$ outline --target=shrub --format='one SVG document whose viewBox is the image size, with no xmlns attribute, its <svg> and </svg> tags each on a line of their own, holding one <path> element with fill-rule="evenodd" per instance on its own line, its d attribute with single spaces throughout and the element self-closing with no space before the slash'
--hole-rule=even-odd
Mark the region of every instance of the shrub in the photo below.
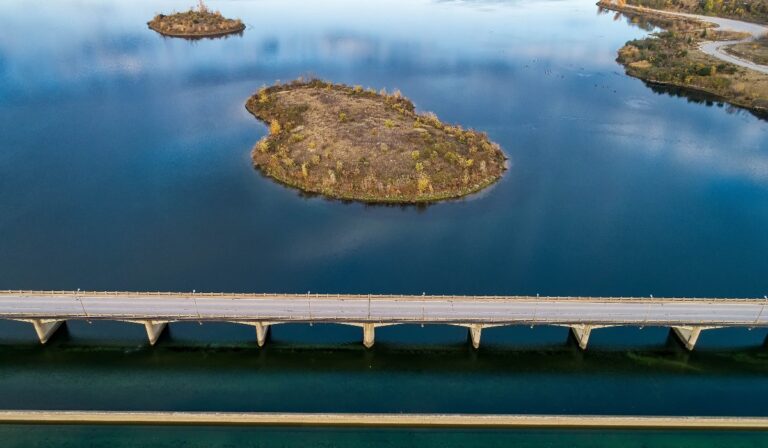
<svg viewBox="0 0 768 448">
<path fill-rule="evenodd" d="M 423 174 L 418 178 L 417 183 L 417 188 L 419 192 L 419 193 L 423 193 L 428 190 L 431 190 L 431 182 L 429 177 Z"/>
<path fill-rule="evenodd" d="M 282 129 L 280 123 L 276 120 L 272 120 L 270 124 L 270 134 L 276 135 L 280 133 Z"/>
<path fill-rule="evenodd" d="M 261 104 L 265 104 L 269 102 L 269 97 L 267 93 L 265 88 L 261 88 L 258 93 L 258 102 Z"/>
</svg>

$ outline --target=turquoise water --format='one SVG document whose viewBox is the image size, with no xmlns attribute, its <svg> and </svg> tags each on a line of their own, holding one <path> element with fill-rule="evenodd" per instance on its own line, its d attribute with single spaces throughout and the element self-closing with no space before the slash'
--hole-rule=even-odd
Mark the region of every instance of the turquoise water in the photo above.
<svg viewBox="0 0 768 448">
<path fill-rule="evenodd" d="M 241 37 L 193 42 L 161 38 L 144 25 L 156 12 L 187 8 L 192 1 L 56 0 L 3 0 L 0 7 L 0 288 L 284 292 L 690 296 L 763 297 L 768 289 L 768 123 L 744 111 L 711 101 L 660 92 L 624 75 L 614 57 L 624 42 L 648 33 L 611 14 L 599 14 L 592 0 L 431 1 L 427 0 L 209 1 L 210 7 L 244 19 L 248 27 Z M 439 326 L 398 326 L 377 330 L 374 350 L 362 349 L 359 329 L 328 325 L 275 327 L 266 349 L 257 349 L 250 326 L 174 324 L 156 348 L 147 348 L 142 328 L 131 324 L 70 322 L 46 347 L 40 347 L 29 324 L 0 321 L 0 408 L 372 412 L 459 412 L 768 415 L 768 355 L 765 329 L 706 330 L 693 354 L 682 351 L 665 329 L 612 328 L 593 331 L 588 352 L 578 351 L 565 328 L 498 328 L 484 331 L 481 350 L 470 350 L 465 329 Z M 441 119 L 485 131 L 510 156 L 510 172 L 492 189 L 467 199 L 424 207 L 377 207 L 306 197 L 260 176 L 249 163 L 249 149 L 267 130 L 244 110 L 244 100 L 262 85 L 303 76 L 401 91 L 422 111 L 434 111 Z M 676 446 L 767 446 L 764 435 L 733 432 L 326 430 L 310 429 L 0 426 L 1 446 Z"/>
<path fill-rule="evenodd" d="M 0 438 L 12 441 L 4 446 L 30 448 L 56 446 L 63 447 L 105 447 L 116 448 L 141 446 L 242 448 L 255 447 L 273 448 L 310 446 L 342 448 L 347 447 L 396 447 L 413 446 L 426 447 L 453 446 L 493 448 L 497 447 L 542 448 L 570 447 L 631 448 L 657 447 L 662 448 L 753 448 L 766 446 L 764 433 L 732 432 L 601 431 L 582 431 L 566 430 L 544 431 L 525 430 L 513 431 L 491 430 L 475 431 L 453 430 L 449 431 L 380 429 L 321 429 L 181 427 L 111 427 L 49 426 L 32 428 L 24 426 L 0 426 Z"/>
</svg>

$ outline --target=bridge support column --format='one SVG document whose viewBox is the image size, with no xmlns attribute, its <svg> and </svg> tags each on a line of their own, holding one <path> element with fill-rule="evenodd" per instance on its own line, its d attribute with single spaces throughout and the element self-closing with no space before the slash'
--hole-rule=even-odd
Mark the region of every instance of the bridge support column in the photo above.
<svg viewBox="0 0 768 448">
<path fill-rule="evenodd" d="M 464 327 L 468 329 L 469 338 L 474 349 L 478 349 L 480 345 L 481 337 L 483 329 L 495 327 L 500 326 L 500 324 L 489 324 L 467 323 L 455 323 L 450 325 Z"/>
<path fill-rule="evenodd" d="M 168 322 L 164 321 L 146 321 L 144 323 L 150 345 L 154 346 L 161 335 L 167 326 Z"/>
<path fill-rule="evenodd" d="M 165 329 L 170 321 L 141 320 L 127 320 L 126 322 L 144 325 L 146 330 L 149 342 L 151 346 L 154 346 Z"/>
<path fill-rule="evenodd" d="M 359 327 L 363 329 L 363 345 L 367 348 L 372 348 L 374 344 L 375 338 L 375 328 L 389 326 L 393 325 L 397 325 L 397 323 L 370 323 L 372 322 L 364 323 L 355 323 L 345 322 L 342 324 L 348 325 L 355 326 Z"/>
<path fill-rule="evenodd" d="M 41 344 L 45 344 L 65 321 L 64 320 L 46 319 L 31 319 L 29 320 L 22 320 L 20 321 L 32 323 Z"/>
<path fill-rule="evenodd" d="M 234 323 L 252 326 L 256 328 L 257 342 L 259 347 L 263 347 L 265 344 L 269 335 L 271 326 L 282 322 L 273 322 L 235 321 L 231 321 Z"/>
<path fill-rule="evenodd" d="M 366 323 L 362 325 L 363 329 L 363 345 L 367 348 L 372 348 L 374 344 L 375 334 L 375 324 L 371 323 Z"/>
<path fill-rule="evenodd" d="M 683 344 L 688 351 L 692 351 L 693 350 L 702 330 L 706 328 L 703 327 L 689 326 L 682 326 L 678 327 L 672 327 L 673 332 L 679 339 Z"/>
<path fill-rule="evenodd" d="M 577 342 L 581 350 L 586 350 L 591 333 L 592 330 L 602 328 L 610 327 L 612 325 L 598 325 L 578 324 L 576 325 L 570 325 L 571 334 L 573 335 Z"/>
<path fill-rule="evenodd" d="M 571 332 L 576 340 L 578 344 L 580 349 L 585 350 L 587 347 L 590 335 L 591 335 L 592 327 L 588 325 L 575 325 L 570 327 Z"/>
<path fill-rule="evenodd" d="M 481 324 L 473 324 L 468 327 L 468 330 L 473 348 L 475 349 L 479 349 L 481 339 L 481 335 L 483 327 Z"/>
<path fill-rule="evenodd" d="M 265 345 L 270 329 L 270 325 L 266 323 L 257 322 L 255 325 L 257 337 L 257 343 L 259 347 L 263 347 Z"/>
</svg>

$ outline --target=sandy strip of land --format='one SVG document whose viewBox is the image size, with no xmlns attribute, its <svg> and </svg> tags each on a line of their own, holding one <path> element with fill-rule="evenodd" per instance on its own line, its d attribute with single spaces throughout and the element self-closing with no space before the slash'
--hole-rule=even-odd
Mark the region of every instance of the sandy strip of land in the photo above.
<svg viewBox="0 0 768 448">
<path fill-rule="evenodd" d="M 380 414 L 358 413 L 248 413 L 226 412 L 131 412 L 109 411 L 0 411 L 0 424 L 83 424 L 152 425 L 236 425 L 293 426 L 423 427 L 505 428 L 583 428 L 672 429 L 721 429 L 768 430 L 768 417 L 701 417 L 679 416 L 618 416 L 596 415 L 512 415 L 490 414 Z"/>
</svg>

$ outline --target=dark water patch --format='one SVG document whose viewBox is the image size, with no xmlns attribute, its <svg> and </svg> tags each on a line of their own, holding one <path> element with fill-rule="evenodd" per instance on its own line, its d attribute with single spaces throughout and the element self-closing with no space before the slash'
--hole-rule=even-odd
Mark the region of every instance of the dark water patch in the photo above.
<svg viewBox="0 0 768 448">
<path fill-rule="evenodd" d="M 523 448 L 558 447 L 623 448 L 711 448 L 726 446 L 733 448 L 755 448 L 764 446 L 765 433 L 737 431 L 730 432 L 706 431 L 696 432 L 676 431 L 558 430 L 469 430 L 379 429 L 249 428 L 192 427 L 131 427 L 99 426 L 35 426 L 9 425 L 0 427 L 0 435 L 8 448 L 20 447 L 29 448 L 54 446 L 63 448 L 80 447 L 85 439 L 90 447 L 121 448 L 153 446 L 194 448 L 301 447 L 400 447 L 404 446 L 435 447 L 477 447 L 488 448 L 513 446 Z"/>
<path fill-rule="evenodd" d="M 59 340 L 49 347 L 29 346 L 0 346 L 0 408 L 43 409 L 272 411 L 315 412 L 413 412 L 642 414 L 765 415 L 762 403 L 768 396 L 764 379 L 768 371 L 768 354 L 762 349 L 730 351 L 698 351 L 689 353 L 675 346 L 657 350 L 630 351 L 593 349 L 583 352 L 571 345 L 546 346 L 535 349 L 484 347 L 476 351 L 464 344 L 408 346 L 380 344 L 368 351 L 357 343 L 305 345 L 271 343 L 260 349 L 253 342 L 236 345 L 174 343 L 173 339 L 155 347 L 94 346 Z"/>
</svg>

